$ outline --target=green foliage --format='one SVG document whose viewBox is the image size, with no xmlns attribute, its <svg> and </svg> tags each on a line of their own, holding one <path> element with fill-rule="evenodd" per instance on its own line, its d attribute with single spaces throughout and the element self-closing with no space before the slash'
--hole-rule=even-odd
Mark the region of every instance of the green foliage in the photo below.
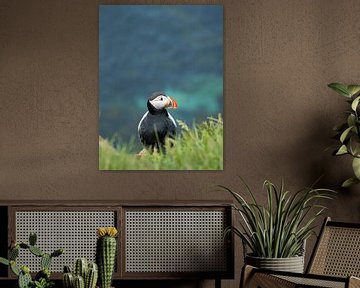
<svg viewBox="0 0 360 288">
<path fill-rule="evenodd" d="M 336 132 L 336 136 L 339 140 L 339 145 L 333 154 L 337 156 L 349 154 L 354 158 L 352 165 L 355 176 L 348 179 L 341 185 L 344 187 L 348 187 L 354 184 L 360 183 L 360 164 L 358 159 L 360 158 L 360 109 L 359 105 L 360 97 L 360 85 L 346 85 L 339 83 L 332 83 L 327 86 L 332 89 L 342 96 L 346 97 L 346 101 L 350 104 L 350 108 L 347 112 L 347 117 L 345 122 L 339 125 L 335 126 L 333 130 Z"/>
<path fill-rule="evenodd" d="M 31 287 L 36 288 L 50 288 L 54 286 L 54 282 L 50 282 L 43 278 L 39 279 L 41 280 L 35 281 L 33 282 L 33 286 Z"/>
<path fill-rule="evenodd" d="M 334 191 L 326 189 L 305 188 L 295 193 L 291 193 L 285 190 L 283 183 L 279 189 L 267 179 L 263 184 L 267 194 L 267 206 L 260 205 L 255 198 L 253 193 L 242 179 L 246 191 L 250 196 L 252 201 L 247 201 L 238 193 L 224 186 L 219 187 L 230 193 L 237 202 L 233 207 L 240 215 L 240 228 L 234 227 L 230 227 L 225 231 L 226 233 L 232 232 L 243 240 L 243 243 L 249 247 L 253 254 L 253 256 L 271 258 L 286 258 L 301 255 L 304 242 L 313 233 L 316 226 L 314 223 L 317 218 L 324 213 L 326 207 L 318 204 L 318 200 L 325 199 L 331 199 L 331 195 Z"/>
<path fill-rule="evenodd" d="M 208 120 L 191 128 L 181 121 L 177 121 L 182 130 L 180 136 L 174 141 L 169 140 L 166 146 L 166 154 L 158 153 L 148 153 L 140 157 L 132 152 L 129 146 L 124 145 L 115 149 L 108 140 L 100 138 L 99 143 L 99 169 L 102 170 L 223 170 L 223 120 L 219 114 L 218 118 L 208 118 Z"/>
</svg>

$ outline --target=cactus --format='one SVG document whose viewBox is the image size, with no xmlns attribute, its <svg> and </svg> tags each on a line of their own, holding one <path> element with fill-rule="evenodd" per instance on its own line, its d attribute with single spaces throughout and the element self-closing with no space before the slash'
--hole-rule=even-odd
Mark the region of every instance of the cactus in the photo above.
<svg viewBox="0 0 360 288">
<path fill-rule="evenodd" d="M 35 232 L 31 232 L 29 236 L 29 243 L 31 246 L 35 246 L 37 241 L 37 236 Z"/>
<path fill-rule="evenodd" d="M 45 279 L 49 280 L 51 274 L 48 268 L 45 268 L 41 270 L 35 275 L 35 280 L 40 281 L 42 278 Z"/>
<path fill-rule="evenodd" d="M 15 261 L 19 254 L 19 246 L 16 245 L 16 246 L 8 251 L 8 254 L 9 260 L 13 260 Z"/>
<path fill-rule="evenodd" d="M 64 253 L 64 250 L 62 249 L 59 249 L 55 250 L 55 251 L 51 253 L 51 257 L 57 257 Z"/>
<path fill-rule="evenodd" d="M 111 286 L 112 276 L 114 269 L 116 254 L 116 239 L 117 231 L 115 227 L 109 227 L 105 228 L 97 228 L 97 235 L 100 237 L 97 239 L 96 254 L 96 259 L 99 270 L 99 280 L 101 288 L 110 288 Z"/>
<path fill-rule="evenodd" d="M 49 268 L 53 257 L 59 256 L 63 253 L 63 249 L 59 249 L 50 254 L 45 253 L 35 246 L 37 237 L 35 233 L 30 233 L 29 240 L 29 244 L 23 242 L 17 243 L 12 240 L 8 251 L 8 259 L 0 257 L 0 263 L 10 266 L 12 271 L 18 278 L 18 284 L 19 288 L 38 287 L 50 287 L 53 282 L 50 281 L 50 273 Z M 40 262 L 41 270 L 35 275 L 35 281 L 32 280 L 29 267 L 25 266 L 19 267 L 16 262 L 20 249 L 28 250 L 29 252 L 38 257 L 41 257 L 41 264 Z"/>
<path fill-rule="evenodd" d="M 80 276 L 84 279 L 85 279 L 86 273 L 88 267 L 88 263 L 86 258 L 78 258 L 75 262 L 74 268 L 74 272 L 75 276 Z"/>
<path fill-rule="evenodd" d="M 19 247 L 23 249 L 29 249 L 30 245 L 29 245 L 25 243 L 21 242 L 20 244 L 19 242 Z"/>
<path fill-rule="evenodd" d="M 63 269 L 63 273 L 71 273 L 71 268 L 69 266 L 65 265 Z"/>
<path fill-rule="evenodd" d="M 73 287 L 76 288 L 85 288 L 85 285 L 84 280 L 82 276 L 77 275 L 77 276 L 74 277 Z"/>
<path fill-rule="evenodd" d="M 35 246 L 30 245 L 32 246 L 28 246 L 30 247 L 28 248 L 31 253 L 36 256 L 39 257 L 43 256 L 44 253 L 37 247 Z"/>
<path fill-rule="evenodd" d="M 15 275 L 19 276 L 19 275 L 21 271 L 19 267 L 17 266 L 15 261 L 13 260 L 12 260 L 9 262 L 10 266 L 10 267 L 12 271 Z"/>
<path fill-rule="evenodd" d="M 19 288 L 28 288 L 30 284 L 31 282 L 32 284 L 32 279 L 30 274 L 30 270 L 29 267 L 25 266 L 22 266 L 20 270 L 18 281 L 18 284 Z"/>
<path fill-rule="evenodd" d="M 50 254 L 46 253 L 45 252 L 41 258 L 41 264 L 40 262 L 41 269 L 47 268 L 48 269 L 49 269 L 52 261 L 52 258 Z"/>
<path fill-rule="evenodd" d="M 30 284 L 31 282 L 32 284 L 32 279 L 30 274 L 23 271 L 21 271 L 19 275 L 18 282 L 18 284 L 19 288 L 28 288 Z"/>
<path fill-rule="evenodd" d="M 74 277 L 72 273 L 71 272 L 67 272 L 65 273 L 64 273 L 62 278 L 63 282 L 63 287 L 66 288 L 73 288 L 74 286 Z"/>
<path fill-rule="evenodd" d="M 88 263 L 87 259 L 83 258 L 77 258 L 74 264 L 74 273 L 71 273 L 71 269 L 67 266 L 64 266 L 63 280 L 63 284 L 64 288 L 79 288 L 74 285 L 78 285 L 81 288 L 84 284 L 83 288 L 95 288 L 96 286 L 98 275 L 98 269 L 96 263 L 92 263 L 86 264 Z M 74 283 L 77 282 L 77 284 Z"/>
<path fill-rule="evenodd" d="M 98 267 L 96 263 L 89 263 L 87 273 L 86 271 L 85 284 L 85 288 L 95 288 L 96 286 L 97 281 L 98 277 Z"/>
</svg>

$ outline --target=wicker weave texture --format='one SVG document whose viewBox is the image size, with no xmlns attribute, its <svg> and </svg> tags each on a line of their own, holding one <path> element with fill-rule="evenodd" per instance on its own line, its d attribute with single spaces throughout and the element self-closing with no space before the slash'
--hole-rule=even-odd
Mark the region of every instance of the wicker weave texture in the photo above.
<svg viewBox="0 0 360 288">
<path fill-rule="evenodd" d="M 223 237 L 223 232 L 226 224 L 225 213 L 222 211 L 205 211 L 173 210 L 169 211 L 155 210 L 126 211 L 125 220 L 126 231 L 125 242 L 126 255 L 125 268 L 126 272 L 217 272 L 226 271 L 226 252 Z"/>
<path fill-rule="evenodd" d="M 360 277 L 360 229 L 356 228 L 326 226 L 323 232 L 323 236 L 319 245 L 313 262 L 309 272 L 313 274 L 336 276 L 353 276 Z"/>
<path fill-rule="evenodd" d="M 255 273 L 251 278 L 249 282 L 245 283 L 245 288 L 274 288 L 278 287 L 285 288 L 295 288 L 297 287 L 296 283 L 291 282 L 285 279 L 284 279 L 270 275 L 272 274 Z"/>
<path fill-rule="evenodd" d="M 345 281 L 340 282 L 338 281 L 326 280 L 318 278 L 307 278 L 288 276 L 281 276 L 277 275 L 277 277 L 286 280 L 295 284 L 296 284 L 296 287 L 309 287 L 307 286 L 316 287 L 337 288 L 346 288 Z"/>
<path fill-rule="evenodd" d="M 111 211 L 16 211 L 16 239 L 19 243 L 21 241 L 28 242 L 29 232 L 36 231 L 38 240 L 37 246 L 45 252 L 50 253 L 59 248 L 64 248 L 65 253 L 54 260 L 50 268 L 51 272 L 62 272 L 64 264 L 71 266 L 76 258 L 81 257 L 85 257 L 90 260 L 95 260 L 96 238 L 96 228 L 106 226 L 115 226 L 115 212 Z M 28 265 L 31 271 L 36 271 L 40 270 L 40 258 L 36 257 L 27 251 L 21 250 L 17 262 Z"/>
</svg>

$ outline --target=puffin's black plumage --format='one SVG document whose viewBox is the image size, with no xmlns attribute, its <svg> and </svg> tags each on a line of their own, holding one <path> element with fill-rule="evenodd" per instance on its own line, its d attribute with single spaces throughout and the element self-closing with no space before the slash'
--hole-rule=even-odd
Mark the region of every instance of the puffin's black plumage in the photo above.
<svg viewBox="0 0 360 288">
<path fill-rule="evenodd" d="M 165 143 L 166 137 L 174 138 L 176 134 L 177 127 L 174 118 L 170 115 L 166 109 L 167 107 L 172 108 L 177 108 L 177 104 L 175 100 L 168 97 L 165 93 L 161 91 L 162 92 L 154 92 L 148 100 L 147 105 L 148 110 L 143 116 L 139 123 L 138 128 L 139 137 L 141 142 L 146 148 L 155 149 L 159 149 L 163 150 Z"/>
</svg>

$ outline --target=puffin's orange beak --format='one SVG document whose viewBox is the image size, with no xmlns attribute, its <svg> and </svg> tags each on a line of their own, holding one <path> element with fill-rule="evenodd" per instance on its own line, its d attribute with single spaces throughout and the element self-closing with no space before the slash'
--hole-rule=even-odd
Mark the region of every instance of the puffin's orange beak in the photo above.
<svg viewBox="0 0 360 288">
<path fill-rule="evenodd" d="M 169 101 L 169 102 L 167 106 L 167 107 L 175 109 L 178 108 L 178 104 L 177 104 L 176 100 L 170 97 L 168 97 Z"/>
</svg>

